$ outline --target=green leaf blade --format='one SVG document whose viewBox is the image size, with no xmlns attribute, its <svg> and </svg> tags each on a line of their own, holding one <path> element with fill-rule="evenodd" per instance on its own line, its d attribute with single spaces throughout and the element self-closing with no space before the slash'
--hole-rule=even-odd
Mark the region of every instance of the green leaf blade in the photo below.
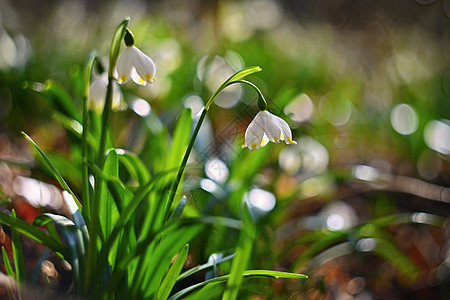
<svg viewBox="0 0 450 300">
<path fill-rule="evenodd" d="M 192 124 L 191 109 L 185 109 L 178 118 L 177 124 L 174 131 L 172 140 L 172 144 L 167 155 L 166 164 L 167 168 L 171 168 L 178 167 L 181 163 L 183 155 L 187 148 L 190 136 Z"/>
<path fill-rule="evenodd" d="M 16 278 L 18 282 L 20 281 L 22 282 L 26 281 L 25 263 L 22 249 L 22 245 L 19 232 L 12 227 L 11 228 L 11 233 L 12 247 L 14 259 L 14 263 L 16 270 Z M 16 219 L 17 221 L 17 217 L 16 214 L 14 210 L 11 211 L 12 218 Z"/>
<path fill-rule="evenodd" d="M 145 164 L 141 159 L 141 158 L 132 152 L 122 149 L 117 149 L 117 153 L 119 160 L 122 164 L 128 171 L 133 178 L 140 184 L 144 184 L 150 180 L 151 175 L 147 168 Z"/>
<path fill-rule="evenodd" d="M 267 270 L 248 270 L 243 272 L 243 276 L 246 277 L 266 277 L 278 279 L 280 278 L 289 279 L 307 279 L 309 275 L 286 272 Z"/>
<path fill-rule="evenodd" d="M 257 278 L 266 277 L 273 278 L 278 279 L 276 278 L 293 279 L 307 279 L 308 277 L 307 275 L 301 274 L 292 273 L 276 271 L 264 270 L 247 270 L 242 273 L 243 278 Z M 169 300 L 173 300 L 180 299 L 189 293 L 197 289 L 207 285 L 219 283 L 228 281 L 231 275 L 224 275 L 226 276 L 217 277 L 185 288 L 169 298 Z"/>
<path fill-rule="evenodd" d="M 21 132 L 25 137 L 34 147 L 35 148 L 45 164 L 45 165 L 51 172 L 60 184 L 61 185 L 63 189 L 67 190 L 74 198 L 75 199 L 77 199 L 75 195 L 66 182 L 59 172 L 47 156 L 32 138 L 28 136 L 25 132 Z M 78 200 L 76 200 L 76 203 L 80 211 L 82 212 L 82 207 Z"/>
<path fill-rule="evenodd" d="M 243 69 L 239 71 L 233 75 L 224 83 L 225 85 L 229 83 L 230 82 L 239 80 L 254 73 L 262 71 L 262 68 L 258 66 L 251 66 L 253 67 L 248 67 Z"/>
<path fill-rule="evenodd" d="M 31 225 L 19 219 L 15 219 L 3 213 L 0 213 L 0 223 L 5 224 L 11 227 L 32 239 L 40 243 L 45 245 L 58 254 L 58 253 L 64 257 L 67 257 L 67 253 L 65 249 L 61 243 L 52 238 L 47 235 L 42 231 Z"/>
<path fill-rule="evenodd" d="M 233 260 L 228 282 L 227 283 L 226 289 L 222 297 L 223 300 L 232 300 L 236 299 L 244 274 L 244 271 L 247 266 L 248 262 L 250 258 L 251 252 L 256 234 L 256 228 L 250 215 L 249 209 L 246 203 L 244 203 L 243 212 L 243 225 L 236 250 L 236 254 Z"/>
<path fill-rule="evenodd" d="M 164 300 L 168 298 L 172 289 L 175 284 L 185 262 L 188 254 L 189 246 L 190 245 L 186 244 L 181 251 L 173 264 L 169 270 L 160 287 L 158 291 L 158 295 L 157 300 Z"/>
<path fill-rule="evenodd" d="M 4 264 L 8 275 L 12 277 L 16 277 L 15 276 L 13 269 L 6 251 L 4 246 L 2 246 L 2 255 Z"/>
<path fill-rule="evenodd" d="M 108 189 L 104 181 L 102 181 L 101 189 L 103 189 L 101 193 L 103 196 L 100 203 L 98 212 L 100 224 L 105 239 L 110 236 L 114 223 L 118 220 L 119 214 L 115 202 Z M 115 149 L 110 149 L 107 156 L 103 170 L 105 175 L 110 178 L 118 178 L 119 172 L 119 161 L 117 153 Z"/>
<path fill-rule="evenodd" d="M 237 72 L 231 76 L 224 82 L 222 84 L 215 92 L 211 97 L 208 102 L 205 106 L 205 110 L 209 110 L 209 108 L 219 93 L 231 83 L 241 79 L 254 73 L 262 71 L 262 68 L 258 66 L 255 66 L 251 67 L 245 68 Z"/>
</svg>

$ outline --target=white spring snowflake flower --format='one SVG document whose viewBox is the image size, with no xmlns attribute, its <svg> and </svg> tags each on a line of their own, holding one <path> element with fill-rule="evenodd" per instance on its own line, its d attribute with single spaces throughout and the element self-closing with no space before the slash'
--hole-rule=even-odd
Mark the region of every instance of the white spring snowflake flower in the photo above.
<svg viewBox="0 0 450 300">
<path fill-rule="evenodd" d="M 103 108 L 106 96 L 108 81 L 108 77 L 106 73 L 99 75 L 93 75 L 93 80 L 89 87 L 88 108 L 100 112 L 104 109 Z M 126 110 L 127 106 L 123 98 L 123 96 L 118 84 L 114 80 L 113 84 L 112 101 L 112 110 L 117 111 Z"/>
<path fill-rule="evenodd" d="M 255 150 L 266 145 L 270 141 L 278 143 L 283 140 L 288 144 L 298 144 L 292 140 L 292 133 L 290 128 L 286 121 L 272 114 L 266 110 L 258 112 L 258 113 L 249 125 L 245 133 L 245 142 L 243 148 L 247 147 L 251 150 Z"/>
<path fill-rule="evenodd" d="M 118 75 L 117 79 L 120 84 L 125 83 L 131 78 L 135 83 L 141 85 L 145 86 L 147 83 L 151 83 L 157 79 L 155 77 L 156 73 L 156 68 L 155 64 L 152 59 L 145 54 L 143 52 L 133 45 L 125 47 L 127 48 L 122 52 L 117 61 L 117 71 Z"/>
</svg>

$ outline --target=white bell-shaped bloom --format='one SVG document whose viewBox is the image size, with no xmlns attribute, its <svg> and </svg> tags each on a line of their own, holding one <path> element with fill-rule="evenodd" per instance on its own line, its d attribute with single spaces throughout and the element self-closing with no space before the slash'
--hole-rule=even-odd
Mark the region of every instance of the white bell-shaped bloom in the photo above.
<svg viewBox="0 0 450 300">
<path fill-rule="evenodd" d="M 93 75 L 94 79 L 89 87 L 88 108 L 100 112 L 104 109 L 103 108 L 106 96 L 108 82 L 108 78 L 106 72 L 101 75 Z M 123 96 L 118 84 L 114 80 L 113 84 L 112 101 L 112 110 L 117 111 L 126 110 L 127 106 L 123 98 Z"/>
<path fill-rule="evenodd" d="M 270 141 L 278 144 L 280 140 L 284 140 L 288 144 L 298 144 L 292 140 L 292 133 L 290 128 L 288 124 L 282 119 L 270 113 L 266 110 L 259 112 L 252 121 L 249 125 L 245 133 L 245 142 L 243 148 L 247 147 L 251 150 L 254 150 L 264 146 Z"/>
<path fill-rule="evenodd" d="M 125 83 L 131 78 L 137 84 L 145 86 L 147 83 L 151 83 L 157 79 L 155 78 L 156 72 L 156 67 L 152 59 L 146 55 L 140 50 L 134 46 L 127 46 L 125 50 L 122 52 L 117 61 L 117 79 L 120 84 Z"/>
</svg>

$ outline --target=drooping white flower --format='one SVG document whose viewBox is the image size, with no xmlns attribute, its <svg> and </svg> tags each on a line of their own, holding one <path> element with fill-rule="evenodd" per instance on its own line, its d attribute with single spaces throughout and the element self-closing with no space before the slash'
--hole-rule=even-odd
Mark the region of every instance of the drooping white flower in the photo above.
<svg viewBox="0 0 450 300">
<path fill-rule="evenodd" d="M 292 133 L 290 128 L 288 124 L 282 119 L 270 113 L 266 110 L 259 112 L 258 113 L 249 125 L 245 133 L 245 142 L 243 148 L 247 147 L 251 150 L 255 150 L 266 145 L 270 141 L 278 144 L 280 140 L 284 140 L 288 144 L 298 144 L 292 140 Z"/>
<path fill-rule="evenodd" d="M 122 52 L 117 61 L 117 72 L 118 76 L 117 79 L 120 84 L 125 83 L 131 78 L 137 84 L 145 86 L 147 83 L 151 83 L 157 79 L 155 78 L 156 72 L 156 67 L 152 59 L 143 53 L 143 52 L 133 45 L 131 46 L 127 46 L 125 50 Z"/>
<path fill-rule="evenodd" d="M 88 104 L 88 108 L 100 112 L 104 109 L 103 108 L 106 96 L 108 82 L 108 78 L 106 72 L 101 75 L 97 75 L 93 74 L 94 79 L 90 85 L 89 90 Z M 123 99 L 122 93 L 117 83 L 114 80 L 113 84 L 112 101 L 112 110 L 116 111 L 120 111 L 126 109 L 127 105 Z"/>
</svg>

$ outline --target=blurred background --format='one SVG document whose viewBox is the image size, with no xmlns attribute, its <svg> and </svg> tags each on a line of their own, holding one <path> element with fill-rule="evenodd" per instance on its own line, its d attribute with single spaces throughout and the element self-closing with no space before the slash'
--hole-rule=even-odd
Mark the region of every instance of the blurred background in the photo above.
<svg viewBox="0 0 450 300">
<path fill-rule="evenodd" d="M 83 88 L 81 69 L 93 49 L 106 60 L 113 30 L 128 15 L 137 46 L 157 64 L 157 81 L 145 87 L 128 84 L 120 87 L 128 107 L 112 114 L 112 130 L 116 147 L 132 150 L 148 161 L 164 152 L 165 133 L 172 133 L 178 115 L 185 108 L 191 108 L 193 120 L 214 91 L 227 77 L 244 67 L 258 65 L 264 70 L 249 78 L 263 91 L 269 102 L 269 110 L 285 119 L 292 128 L 297 145 L 272 144 L 253 152 L 241 148 L 246 127 L 257 112 L 255 92 L 242 86 L 229 87 L 216 101 L 200 134 L 189 162 L 196 168 L 188 169 L 184 190 L 189 200 L 186 214 L 201 213 L 238 218 L 241 201 L 247 201 L 260 230 L 250 268 L 303 272 L 311 277 L 305 281 L 250 280 L 244 285 L 243 298 L 262 299 L 450 299 L 450 0 L 401 0 L 397 1 L 337 0 L 159 1 L 0 1 L 0 195 L 4 208 L 12 205 L 21 217 L 30 222 L 43 210 L 64 211 L 57 184 L 33 159 L 33 153 L 21 134 L 24 130 L 48 153 L 73 188 L 80 191 L 79 159 L 79 143 L 62 116 L 67 109 L 57 95 L 45 92 L 50 85 L 59 86 L 72 96 L 74 106 L 80 110 Z M 220 228 L 212 228 L 197 238 L 190 255 L 191 266 L 205 262 L 212 253 L 232 249 L 235 235 Z M 36 277 L 41 286 L 58 291 L 68 289 L 64 267 L 48 261 Z M 30 246 L 26 255 L 33 258 L 41 250 Z M 164 164 L 160 162 L 148 165 L 154 172 Z M 8 237 L 1 231 L 0 242 L 6 246 Z M 156 146 L 149 146 L 148 138 L 154 138 Z"/>
</svg>

